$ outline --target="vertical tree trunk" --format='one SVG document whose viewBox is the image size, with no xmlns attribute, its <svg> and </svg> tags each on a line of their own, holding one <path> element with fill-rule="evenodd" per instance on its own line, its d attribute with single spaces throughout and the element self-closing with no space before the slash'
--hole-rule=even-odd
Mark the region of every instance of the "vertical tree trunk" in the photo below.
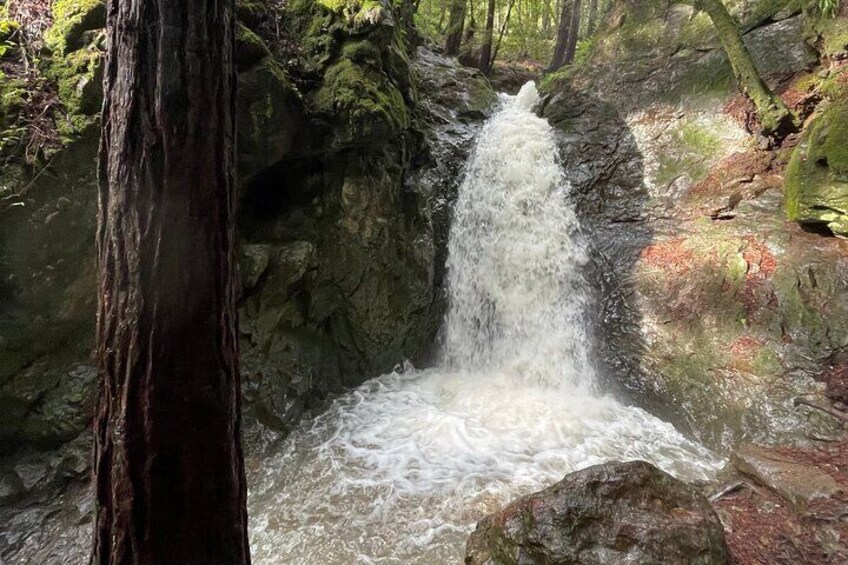
<svg viewBox="0 0 848 565">
<path fill-rule="evenodd" d="M 712 21 L 724 50 L 730 61 L 733 72 L 741 90 L 753 103 L 756 108 L 764 135 L 782 138 L 788 133 L 797 129 L 794 117 L 779 97 L 774 94 L 762 79 L 744 42 L 737 22 L 720 0 L 694 0 L 693 5 L 707 13 Z"/>
<path fill-rule="evenodd" d="M 571 22 L 569 27 L 570 31 L 569 33 L 564 63 L 569 64 L 573 63 L 576 52 L 576 47 L 578 39 L 581 22 L 582 12 L 581 0 L 574 0 L 571 16 Z"/>
<path fill-rule="evenodd" d="M 502 41 L 509 23 L 513 7 L 515 6 L 516 0 L 510 0 L 508 7 L 508 9 L 500 30 L 498 39 L 495 45 L 494 51 L 491 57 L 490 61 L 490 65 L 493 65 L 498 55 Z"/>
<path fill-rule="evenodd" d="M 562 4 L 562 8 L 560 16 L 556 42 L 549 71 L 554 71 L 562 67 L 565 62 L 565 57 L 570 35 L 571 17 L 573 5 L 575 0 L 565 0 Z"/>
<path fill-rule="evenodd" d="M 587 31 L 586 36 L 591 37 L 594 33 L 597 28 L 598 21 L 598 0 L 590 0 L 589 7 L 587 26 Z"/>
<path fill-rule="evenodd" d="M 488 75 L 491 70 L 492 58 L 492 50 L 494 23 L 494 18 L 496 5 L 495 0 L 488 0 L 487 11 L 487 16 L 483 43 L 480 56 L 480 68 L 483 73 Z"/>
<path fill-rule="evenodd" d="M 101 384 L 95 428 L 96 513 L 91 563 L 98 565 L 249 564 L 244 466 L 240 440 L 240 394 L 237 358 L 234 259 L 234 141 L 233 0 L 108 0 L 107 13 L 108 40 L 101 149 L 99 213 L 97 244 L 99 278 L 98 349 Z"/>
<path fill-rule="evenodd" d="M 450 7 L 450 11 L 446 41 L 445 46 L 445 53 L 448 55 L 457 55 L 461 48 L 466 6 L 466 0 L 452 0 Z"/>
</svg>

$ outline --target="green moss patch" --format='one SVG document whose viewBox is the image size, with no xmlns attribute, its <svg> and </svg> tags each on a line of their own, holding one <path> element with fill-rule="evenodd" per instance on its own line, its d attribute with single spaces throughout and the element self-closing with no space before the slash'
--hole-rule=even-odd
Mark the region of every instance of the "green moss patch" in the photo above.
<svg viewBox="0 0 848 565">
<path fill-rule="evenodd" d="M 662 152 L 658 157 L 658 167 L 655 177 L 655 182 L 661 185 L 667 185 L 682 176 L 688 176 L 694 183 L 702 180 L 706 175 L 712 162 L 718 154 L 722 146 L 722 140 L 707 127 L 696 121 L 689 121 L 671 132 L 667 151 Z"/>
<path fill-rule="evenodd" d="M 836 234 L 848 237 L 848 99 L 844 97 L 832 103 L 815 119 L 805 132 L 790 161 L 785 177 L 785 206 L 787 217 L 792 220 L 809 224 L 823 224 Z"/>
<path fill-rule="evenodd" d="M 317 92 L 314 99 L 315 106 L 318 111 L 329 114 L 341 113 L 361 133 L 365 134 L 375 126 L 384 125 L 390 130 L 398 130 L 409 126 L 409 118 L 402 93 L 387 80 L 385 76 L 376 71 L 359 65 L 348 59 L 344 59 L 327 69 L 323 85 Z"/>
<path fill-rule="evenodd" d="M 105 26 L 106 12 L 104 0 L 55 0 L 52 5 L 52 9 L 54 24 L 45 36 L 46 43 L 49 48 L 60 54 L 64 54 L 84 47 L 88 42 L 85 37 L 87 32 L 101 29 Z"/>
</svg>

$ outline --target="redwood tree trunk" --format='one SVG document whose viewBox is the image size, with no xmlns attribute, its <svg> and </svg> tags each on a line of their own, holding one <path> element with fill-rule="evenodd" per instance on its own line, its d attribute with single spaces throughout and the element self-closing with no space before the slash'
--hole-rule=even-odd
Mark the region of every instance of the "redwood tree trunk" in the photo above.
<svg viewBox="0 0 848 565">
<path fill-rule="evenodd" d="M 237 356 L 234 260 L 234 141 L 233 0 L 108 0 L 108 37 L 101 149 L 98 244 L 99 295 L 98 349 L 101 384 L 95 430 L 96 514 L 91 562 L 95 564 L 249 564 L 245 479 L 240 437 L 240 393 Z"/>
</svg>

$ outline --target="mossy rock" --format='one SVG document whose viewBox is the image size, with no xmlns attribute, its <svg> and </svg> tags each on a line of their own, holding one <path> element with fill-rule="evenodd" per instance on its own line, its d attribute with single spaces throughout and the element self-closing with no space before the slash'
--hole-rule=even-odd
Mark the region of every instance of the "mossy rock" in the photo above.
<svg viewBox="0 0 848 565">
<path fill-rule="evenodd" d="M 329 116 L 340 116 L 348 129 L 347 135 L 352 139 L 363 138 L 372 138 L 379 135 L 396 133 L 409 126 L 409 117 L 403 94 L 396 86 L 389 81 L 385 74 L 369 66 L 360 65 L 349 59 L 343 59 L 327 69 L 322 87 L 316 92 L 313 100 L 315 108 L 320 112 Z"/>
<path fill-rule="evenodd" d="M 270 55 L 238 75 L 239 85 L 237 100 L 238 143 L 239 161 L 239 175 L 241 179 L 248 179 L 257 172 L 281 160 L 291 151 L 295 134 L 298 129 L 298 116 L 303 115 L 302 105 L 295 89 L 285 71 Z"/>
<path fill-rule="evenodd" d="M 236 42 L 235 61 L 239 72 L 245 71 L 264 58 L 270 55 L 270 51 L 264 41 L 255 33 L 250 29 L 241 23 L 237 23 L 235 33 Z"/>
<path fill-rule="evenodd" d="M 96 46 L 92 45 L 84 49 L 77 50 L 63 57 L 56 57 L 45 73 L 56 82 L 60 98 L 69 114 L 80 114 L 91 116 L 100 112 L 103 96 L 102 84 L 103 78 L 103 54 Z"/>
<path fill-rule="evenodd" d="M 829 57 L 836 57 L 845 54 L 848 50 L 848 18 L 842 17 L 829 17 L 818 14 L 817 17 L 811 17 L 812 23 L 812 40 L 819 40 L 821 50 L 823 55 Z"/>
<path fill-rule="evenodd" d="M 85 37 L 87 32 L 101 29 L 105 27 L 106 9 L 104 0 L 54 0 L 52 5 L 53 25 L 45 36 L 45 41 L 48 47 L 55 52 L 62 55 L 84 47 L 88 42 Z"/>
<path fill-rule="evenodd" d="M 236 9 L 237 19 L 248 27 L 252 28 L 258 25 L 268 17 L 268 9 L 266 5 L 263 1 L 255 0 L 237 0 L 236 5 Z"/>
<path fill-rule="evenodd" d="M 835 234 L 848 237 L 848 97 L 842 97 L 829 105 L 808 127 L 793 154 L 787 170 L 785 182 L 786 197 L 785 205 L 788 218 L 801 223 L 825 225 Z"/>
</svg>

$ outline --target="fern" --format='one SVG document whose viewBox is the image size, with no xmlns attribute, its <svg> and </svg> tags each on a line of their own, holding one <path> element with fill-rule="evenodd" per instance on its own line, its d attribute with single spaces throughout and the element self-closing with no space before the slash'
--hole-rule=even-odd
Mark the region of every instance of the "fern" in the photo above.
<svg viewBox="0 0 848 565">
<path fill-rule="evenodd" d="M 841 0 L 816 0 L 817 6 L 819 11 L 823 16 L 828 17 L 835 17 L 839 11 Z"/>
</svg>

